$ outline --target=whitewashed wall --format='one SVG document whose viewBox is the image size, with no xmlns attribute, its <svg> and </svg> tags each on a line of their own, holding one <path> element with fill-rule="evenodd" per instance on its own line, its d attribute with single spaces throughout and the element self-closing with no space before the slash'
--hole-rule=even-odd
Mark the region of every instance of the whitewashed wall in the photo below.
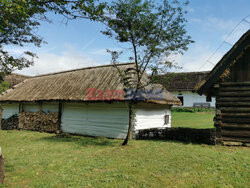
<svg viewBox="0 0 250 188">
<path fill-rule="evenodd" d="M 127 134 L 129 122 L 129 113 L 128 104 L 122 102 L 114 103 L 72 103 L 64 102 L 62 108 L 62 114 L 61 127 L 63 132 L 94 136 L 103 136 L 113 138 L 119 138 L 124 139 Z M 161 105 L 145 104 L 137 104 L 136 107 L 135 126 L 135 130 L 147 129 L 152 128 L 158 128 L 171 127 L 171 113 L 170 106 Z M 35 112 L 41 110 L 45 112 L 58 112 L 58 103 L 43 103 L 41 106 L 37 103 L 26 103 L 23 105 L 24 111 Z M 19 113 L 19 104 L 2 104 L 2 118 L 7 118 Z M 169 123 L 164 125 L 164 116 L 169 114 Z"/>
<path fill-rule="evenodd" d="M 18 115 L 19 113 L 19 104 L 11 104 L 3 103 L 2 105 L 1 103 L 2 113 L 2 119 L 5 119 L 10 117 L 16 114 Z"/>
<path fill-rule="evenodd" d="M 127 104 L 121 102 L 119 103 L 111 103 L 113 104 L 105 103 L 63 103 L 62 114 L 61 126 L 63 132 L 86 135 L 95 136 L 103 136 L 111 138 L 120 138 L 124 139 L 126 137 L 128 128 L 129 120 L 129 112 Z"/>
<path fill-rule="evenodd" d="M 212 102 L 206 102 L 206 96 L 204 95 L 201 96 L 196 93 L 194 93 L 190 91 L 182 91 L 180 92 L 170 92 L 173 94 L 177 97 L 179 96 L 183 96 L 184 100 L 183 108 L 184 107 L 193 107 L 193 104 L 196 103 L 210 103 L 210 107 L 215 107 L 215 98 L 212 98 Z M 178 95 L 181 93 L 183 95 Z"/>
<path fill-rule="evenodd" d="M 154 128 L 160 128 L 171 127 L 171 111 L 170 106 L 161 105 L 147 104 L 140 104 L 136 106 L 135 126 L 135 130 L 147 129 Z M 165 122 L 164 117 L 165 119 L 165 115 L 169 115 L 169 122 L 168 124 L 164 124 Z"/>
<path fill-rule="evenodd" d="M 54 102 L 43 102 L 42 104 L 34 103 L 24 103 L 23 106 L 23 110 L 27 112 L 39 112 L 37 111 L 41 110 L 46 113 L 53 112 L 58 112 L 59 106 L 59 104 Z"/>
</svg>

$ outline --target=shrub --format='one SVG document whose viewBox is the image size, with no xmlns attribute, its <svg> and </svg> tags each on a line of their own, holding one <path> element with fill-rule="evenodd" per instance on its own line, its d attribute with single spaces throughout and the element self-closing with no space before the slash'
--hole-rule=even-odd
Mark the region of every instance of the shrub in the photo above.
<svg viewBox="0 0 250 188">
<path fill-rule="evenodd" d="M 173 107 L 172 110 L 172 112 L 188 112 L 192 113 L 199 112 L 214 112 L 215 109 L 214 108 L 210 108 L 194 107 Z"/>
</svg>

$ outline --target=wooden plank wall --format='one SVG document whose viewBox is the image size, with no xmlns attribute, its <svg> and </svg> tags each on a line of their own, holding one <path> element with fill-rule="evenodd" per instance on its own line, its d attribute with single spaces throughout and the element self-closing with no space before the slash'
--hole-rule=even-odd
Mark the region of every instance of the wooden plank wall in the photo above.
<svg viewBox="0 0 250 188">
<path fill-rule="evenodd" d="M 215 126 L 217 131 L 216 140 L 221 143 L 225 145 L 250 145 L 250 82 L 225 82 L 220 84 L 218 94 L 216 100 L 216 109 Z"/>
</svg>

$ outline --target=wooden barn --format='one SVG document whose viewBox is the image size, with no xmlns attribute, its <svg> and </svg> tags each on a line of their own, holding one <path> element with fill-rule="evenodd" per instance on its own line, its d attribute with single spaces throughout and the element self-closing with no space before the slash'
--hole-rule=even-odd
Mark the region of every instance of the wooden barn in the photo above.
<svg viewBox="0 0 250 188">
<path fill-rule="evenodd" d="M 197 87 L 197 91 L 200 95 L 205 94 L 208 96 L 212 96 L 216 97 L 216 115 L 214 119 L 214 124 L 216 128 L 216 133 L 217 141 L 225 145 L 229 144 L 240 145 L 249 145 L 250 141 L 250 30 L 248 30 L 235 44 L 223 57 L 217 64 L 209 74 L 206 80 L 200 83 Z"/>
<path fill-rule="evenodd" d="M 130 108 L 128 104 L 130 99 L 124 91 L 126 89 L 122 83 L 117 69 L 111 65 L 104 65 L 106 66 L 91 67 L 32 77 L 17 85 L 0 96 L 0 101 L 2 108 L 2 127 L 8 128 L 16 123 L 16 128 L 23 129 L 52 132 L 56 132 L 60 131 L 70 133 L 94 136 L 103 136 L 113 138 L 125 138 L 128 130 Z M 157 93 L 155 97 L 142 98 L 134 107 L 135 113 L 134 124 L 135 131 L 142 129 L 171 127 L 171 106 L 180 104 L 179 99 L 161 88 L 160 93 Z M 120 71 L 124 71 L 133 68 L 134 64 L 119 64 Z M 160 88 L 160 84 L 155 86 Z"/>
</svg>

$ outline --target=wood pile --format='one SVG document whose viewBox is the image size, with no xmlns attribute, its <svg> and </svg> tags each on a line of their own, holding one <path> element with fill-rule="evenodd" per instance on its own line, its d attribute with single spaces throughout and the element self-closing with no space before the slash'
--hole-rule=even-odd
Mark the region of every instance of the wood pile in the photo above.
<svg viewBox="0 0 250 188">
<path fill-rule="evenodd" d="M 0 184 L 3 184 L 5 176 L 4 175 L 4 160 L 1 150 L 1 146 L 0 148 Z"/>
<path fill-rule="evenodd" d="M 18 127 L 18 115 L 16 114 L 6 119 L 2 119 L 1 122 L 1 129 L 4 130 L 10 130 L 17 129 Z"/>
<path fill-rule="evenodd" d="M 218 95 L 216 99 L 216 109 L 215 126 L 217 129 L 217 141 L 221 142 L 224 145 L 249 145 L 250 141 L 250 82 L 226 82 L 220 84 Z"/>
<path fill-rule="evenodd" d="M 20 119 L 19 124 L 22 124 L 22 128 L 26 130 L 31 130 L 45 132 L 57 132 L 60 130 L 58 117 L 58 113 L 56 112 L 54 112 L 46 113 L 42 111 L 37 111 L 39 112 L 21 112 L 20 115 Z"/>
</svg>

